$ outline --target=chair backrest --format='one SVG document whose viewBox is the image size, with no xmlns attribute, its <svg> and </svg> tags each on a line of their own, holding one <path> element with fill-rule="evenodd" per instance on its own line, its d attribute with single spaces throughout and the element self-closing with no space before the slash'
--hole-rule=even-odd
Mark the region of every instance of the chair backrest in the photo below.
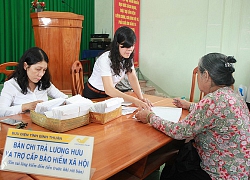
<svg viewBox="0 0 250 180">
<path fill-rule="evenodd" d="M 195 93 L 197 78 L 198 67 L 194 68 L 192 76 L 192 82 L 190 94 L 190 98 L 189 100 L 190 102 L 194 102 Z M 204 94 L 204 93 L 200 91 L 199 100 L 200 100 L 207 94 Z M 234 89 L 234 85 L 232 85 L 231 88 Z"/>
<path fill-rule="evenodd" d="M 192 83 L 190 92 L 190 96 L 189 100 L 190 102 L 194 102 L 195 93 L 197 78 L 198 67 L 194 68 L 192 76 Z M 200 91 L 199 100 L 201 100 L 204 95 L 204 93 Z"/>
<path fill-rule="evenodd" d="M 9 79 L 8 78 L 14 71 L 15 70 L 10 70 L 6 67 L 16 67 L 18 64 L 18 62 L 5 62 L 7 63 L 0 64 L 0 75 L 1 73 L 6 75 L 8 77 L 5 79 Z"/>
<path fill-rule="evenodd" d="M 78 94 L 83 95 L 84 82 L 83 77 L 83 70 L 82 65 L 80 61 L 76 60 L 72 65 L 71 69 L 72 83 L 72 94 L 73 96 Z"/>
</svg>

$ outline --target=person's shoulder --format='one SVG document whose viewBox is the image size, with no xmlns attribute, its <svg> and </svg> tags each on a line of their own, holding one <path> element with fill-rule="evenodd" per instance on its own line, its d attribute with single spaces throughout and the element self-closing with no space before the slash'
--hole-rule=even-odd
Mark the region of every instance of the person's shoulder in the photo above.
<svg viewBox="0 0 250 180">
<path fill-rule="evenodd" d="M 4 82 L 4 84 L 3 88 L 7 90 L 10 89 L 13 91 L 16 90 L 14 89 L 20 90 L 20 87 L 16 80 L 13 78 L 10 79 Z"/>
<path fill-rule="evenodd" d="M 13 78 L 10 79 L 4 82 L 4 85 L 8 85 L 12 84 L 13 85 L 17 84 L 16 80 Z"/>
<path fill-rule="evenodd" d="M 105 52 L 98 57 L 96 61 L 99 63 L 102 62 L 102 63 L 106 62 L 110 62 L 109 53 L 111 51 L 107 51 Z"/>
<path fill-rule="evenodd" d="M 99 57 L 100 58 L 105 58 L 109 56 L 110 51 L 105 51 L 107 52 L 103 52 Z"/>
<path fill-rule="evenodd" d="M 57 88 L 51 81 L 50 83 L 50 87 L 48 88 Z"/>
<path fill-rule="evenodd" d="M 216 96 L 224 96 L 228 97 L 229 96 L 233 96 L 238 95 L 238 94 L 234 92 L 234 90 L 230 87 L 227 86 L 219 88 L 216 92 L 215 90 L 215 93 L 212 93 Z"/>
<path fill-rule="evenodd" d="M 201 102 L 206 103 L 214 103 L 220 105 L 221 102 L 226 102 L 233 98 L 239 99 L 237 98 L 238 94 L 234 92 L 234 90 L 229 87 L 222 87 L 213 92 L 209 93 L 205 96 L 204 96 L 202 100 L 204 100 Z"/>
</svg>

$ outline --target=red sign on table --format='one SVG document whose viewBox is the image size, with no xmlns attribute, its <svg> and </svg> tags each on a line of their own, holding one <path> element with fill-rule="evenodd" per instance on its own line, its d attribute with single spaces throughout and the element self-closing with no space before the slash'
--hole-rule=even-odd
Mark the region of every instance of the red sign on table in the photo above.
<svg viewBox="0 0 250 180">
<path fill-rule="evenodd" d="M 123 26 L 127 26 L 134 30 L 137 40 L 135 46 L 135 50 L 134 63 L 135 67 L 138 67 L 139 65 L 139 40 L 140 14 L 140 0 L 114 0 L 114 33 L 119 27 Z"/>
</svg>

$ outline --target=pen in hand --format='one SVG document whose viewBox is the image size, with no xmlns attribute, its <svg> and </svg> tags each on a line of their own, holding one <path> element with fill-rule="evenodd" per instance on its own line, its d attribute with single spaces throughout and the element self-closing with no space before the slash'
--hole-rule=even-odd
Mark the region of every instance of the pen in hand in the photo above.
<svg viewBox="0 0 250 180">
<path fill-rule="evenodd" d="M 179 99 L 185 100 L 185 97 L 183 96 L 180 98 L 174 98 L 173 101 L 174 99 L 173 103 L 178 103 Z"/>
<path fill-rule="evenodd" d="M 173 101 L 174 99 L 173 103 L 176 107 L 180 107 L 183 108 L 182 105 L 183 107 L 182 103 L 183 105 L 183 101 L 185 101 L 185 97 L 183 96 L 180 98 L 174 98 Z"/>
<path fill-rule="evenodd" d="M 189 108 L 191 104 L 191 102 L 185 100 L 185 97 L 180 97 L 182 98 L 174 98 L 173 104 L 177 107 L 185 109 L 189 109 Z"/>
</svg>

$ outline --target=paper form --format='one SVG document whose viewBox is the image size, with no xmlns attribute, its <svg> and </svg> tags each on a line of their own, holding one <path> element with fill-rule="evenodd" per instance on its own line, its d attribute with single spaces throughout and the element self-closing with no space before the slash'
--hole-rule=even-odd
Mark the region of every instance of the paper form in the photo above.
<svg viewBox="0 0 250 180">
<path fill-rule="evenodd" d="M 180 118 L 182 113 L 182 108 L 168 107 L 158 107 L 156 106 L 151 108 L 154 113 L 158 116 L 165 120 L 172 121 L 170 122 L 175 122 L 175 123 L 179 121 Z"/>
</svg>

